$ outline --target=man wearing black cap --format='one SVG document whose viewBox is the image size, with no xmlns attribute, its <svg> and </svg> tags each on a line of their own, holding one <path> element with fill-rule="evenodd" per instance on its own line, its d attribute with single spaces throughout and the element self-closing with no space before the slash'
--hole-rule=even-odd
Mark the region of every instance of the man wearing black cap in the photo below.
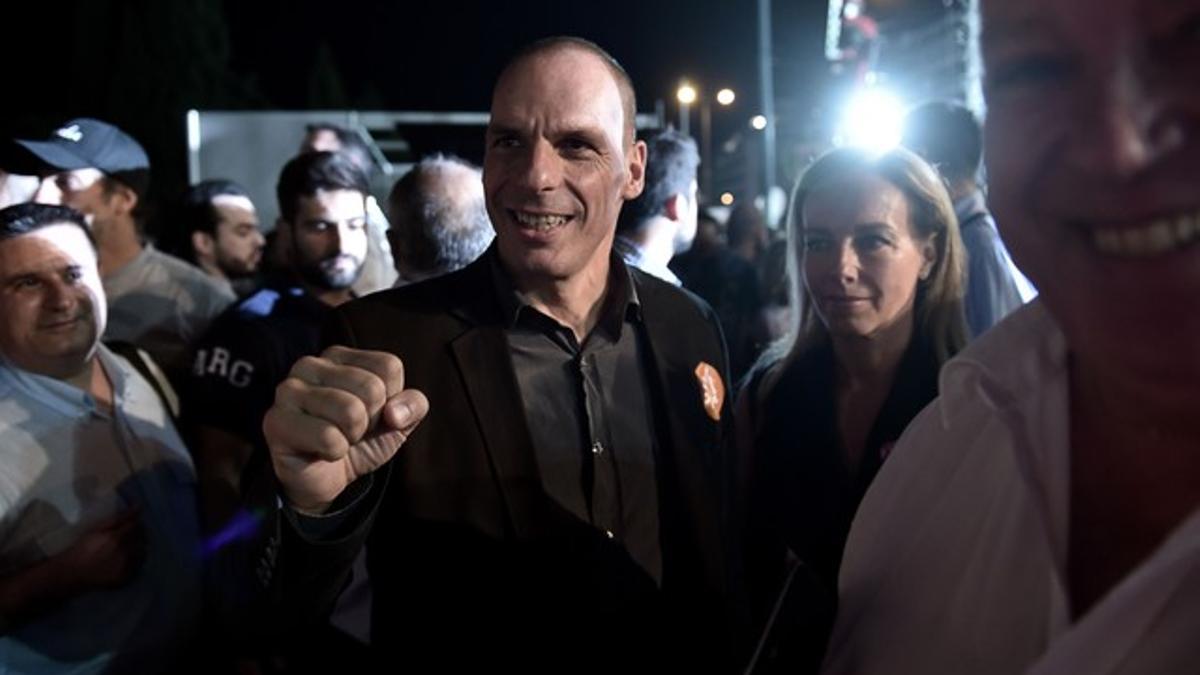
<svg viewBox="0 0 1200 675">
<path fill-rule="evenodd" d="M 37 197 L 41 201 L 64 203 L 86 214 L 100 251 L 100 268 L 109 302 L 109 323 L 104 339 L 130 342 L 148 351 L 171 375 L 187 370 L 187 345 L 205 329 L 211 320 L 235 299 L 231 291 L 189 264 L 159 251 L 143 240 L 139 219 L 149 182 L 149 159 L 140 144 L 117 127 L 95 119 L 81 118 L 69 121 L 44 141 L 17 140 L 18 144 L 58 172 L 52 181 L 43 181 Z"/>
</svg>

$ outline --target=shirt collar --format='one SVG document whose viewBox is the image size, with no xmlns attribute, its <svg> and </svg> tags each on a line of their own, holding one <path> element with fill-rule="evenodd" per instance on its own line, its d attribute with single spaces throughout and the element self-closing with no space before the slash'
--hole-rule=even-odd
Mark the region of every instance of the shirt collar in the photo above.
<svg viewBox="0 0 1200 675">
<path fill-rule="evenodd" d="M 968 408 L 980 401 L 995 410 L 1026 408 L 1039 405 L 1036 398 L 1028 396 L 1027 392 L 1045 390 L 1047 382 L 1066 372 L 1067 352 L 1066 340 L 1052 316 L 1040 301 L 1034 300 L 1013 312 L 991 329 L 974 340 L 956 356 L 948 361 L 940 373 L 939 392 L 955 394 L 943 396 L 943 406 L 949 418 L 966 416 Z"/>
<path fill-rule="evenodd" d="M 66 382 L 18 368 L 5 358 L 0 357 L 0 379 L 15 390 L 65 415 L 75 417 L 92 414 L 104 417 L 109 416 L 97 403 L 90 393 Z M 117 365 L 114 355 L 101 343 L 94 358 L 99 361 L 113 386 L 114 408 L 119 407 L 125 399 L 126 379 L 123 370 Z"/>
<path fill-rule="evenodd" d="M 614 249 L 623 259 L 627 265 L 637 268 L 645 272 L 680 287 L 683 282 L 665 265 L 659 265 L 645 256 L 643 248 L 634 241 L 623 236 L 617 236 L 614 241 Z"/>
<path fill-rule="evenodd" d="M 960 225 L 970 220 L 978 214 L 987 212 L 986 200 L 982 191 L 977 189 L 971 192 L 954 203 L 954 211 L 959 221 Z"/>
<path fill-rule="evenodd" d="M 622 324 L 626 321 L 640 321 L 642 317 L 640 302 L 632 272 L 620 255 L 614 251 L 610 253 L 609 290 L 598 326 L 615 337 L 619 337 Z M 510 328 L 516 326 L 523 313 L 530 311 L 537 312 L 522 293 L 516 290 L 509 275 L 501 263 L 497 248 L 493 246 L 486 253 L 493 283 L 506 325 Z"/>
</svg>

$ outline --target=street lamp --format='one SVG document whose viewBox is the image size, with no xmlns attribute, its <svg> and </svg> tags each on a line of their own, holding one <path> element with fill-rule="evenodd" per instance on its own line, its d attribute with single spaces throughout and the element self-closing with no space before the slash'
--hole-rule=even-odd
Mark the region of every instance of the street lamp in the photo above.
<svg viewBox="0 0 1200 675">
<path fill-rule="evenodd" d="M 765 129 L 767 125 L 767 120 L 766 116 L 760 114 L 752 117 L 750 121 L 751 128 L 761 131 Z"/>
<path fill-rule="evenodd" d="M 684 81 L 678 88 L 676 94 L 677 99 L 680 104 L 679 115 L 679 128 L 681 133 L 685 135 L 689 135 L 689 107 L 697 100 L 697 90 L 691 85 Z"/>
<path fill-rule="evenodd" d="M 712 124 L 710 99 L 706 96 L 701 99 L 700 109 L 701 139 L 701 179 L 700 183 L 704 194 L 712 194 L 712 172 L 713 168 L 712 139 Z M 728 87 L 718 90 L 714 98 L 721 107 L 728 107 L 733 103 L 736 97 L 735 92 Z"/>
</svg>

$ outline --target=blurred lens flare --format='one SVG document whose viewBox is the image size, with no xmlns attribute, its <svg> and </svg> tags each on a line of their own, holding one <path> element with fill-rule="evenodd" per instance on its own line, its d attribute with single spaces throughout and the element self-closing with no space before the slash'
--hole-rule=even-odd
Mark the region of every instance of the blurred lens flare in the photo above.
<svg viewBox="0 0 1200 675">
<path fill-rule="evenodd" d="M 872 86 L 859 89 L 854 93 L 848 102 L 843 114 L 835 140 L 836 144 L 863 148 L 878 152 L 884 152 L 899 145 L 902 134 L 905 106 L 899 97 L 882 86 Z"/>
</svg>

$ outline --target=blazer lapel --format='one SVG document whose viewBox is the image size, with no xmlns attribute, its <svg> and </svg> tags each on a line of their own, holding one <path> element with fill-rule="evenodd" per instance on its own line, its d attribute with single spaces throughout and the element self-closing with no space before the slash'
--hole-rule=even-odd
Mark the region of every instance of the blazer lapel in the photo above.
<svg viewBox="0 0 1200 675">
<path fill-rule="evenodd" d="M 529 539 L 542 529 L 546 515 L 545 501 L 531 439 L 503 327 L 498 321 L 471 327 L 451 343 L 451 350 L 483 440 L 496 481 L 506 505 L 512 532 L 519 539 Z"/>
<path fill-rule="evenodd" d="M 660 397 L 656 417 L 665 418 L 660 424 L 666 436 L 661 459 L 674 476 L 674 490 L 677 502 L 671 508 L 681 515 L 685 514 L 691 541 L 701 560 L 723 561 L 724 545 L 720 526 L 723 521 L 722 498 L 720 487 L 722 427 L 724 423 L 712 420 L 704 409 L 704 391 L 694 371 L 699 363 L 697 355 L 703 352 L 689 343 L 687 329 L 679 327 L 677 319 L 656 301 L 657 295 L 649 285 L 639 284 L 638 292 L 643 304 L 644 325 L 648 338 L 645 342 L 650 359 L 649 366 Z M 727 401 L 722 407 L 722 416 L 730 413 Z M 724 363 L 711 363 L 714 368 L 721 369 Z"/>
</svg>

